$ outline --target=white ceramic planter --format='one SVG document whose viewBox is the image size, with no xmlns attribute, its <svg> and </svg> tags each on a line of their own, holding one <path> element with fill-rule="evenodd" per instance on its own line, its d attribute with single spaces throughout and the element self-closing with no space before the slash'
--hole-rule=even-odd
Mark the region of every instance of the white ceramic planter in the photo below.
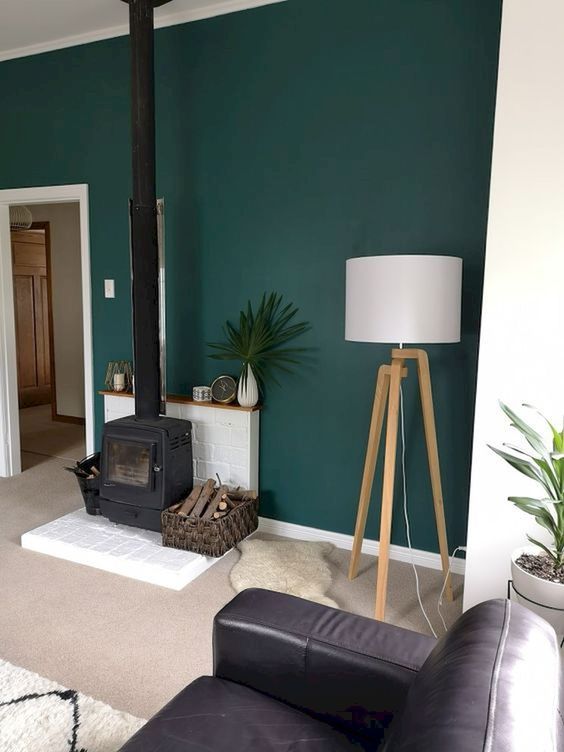
<svg viewBox="0 0 564 752">
<path fill-rule="evenodd" d="M 244 407 L 253 407 L 258 403 L 259 397 L 259 392 L 257 382 L 252 368 L 248 364 L 247 369 L 247 377 L 244 384 L 243 374 L 239 379 L 237 398 L 240 405 Z"/>
<path fill-rule="evenodd" d="M 520 555 L 524 553 L 533 554 L 538 554 L 540 549 L 530 546 L 525 546 L 514 550 L 511 560 L 511 569 L 515 599 L 520 603 L 544 618 L 554 627 L 560 639 L 564 636 L 564 584 L 550 582 L 537 577 L 523 570 L 516 562 Z M 563 609 L 558 611 L 552 609 Z"/>
</svg>

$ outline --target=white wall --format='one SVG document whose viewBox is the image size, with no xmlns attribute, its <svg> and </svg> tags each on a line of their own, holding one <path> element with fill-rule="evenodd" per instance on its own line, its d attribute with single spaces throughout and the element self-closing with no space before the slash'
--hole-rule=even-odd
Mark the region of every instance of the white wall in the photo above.
<svg viewBox="0 0 564 752">
<path fill-rule="evenodd" d="M 30 206 L 34 221 L 49 221 L 50 225 L 53 314 L 57 403 L 57 410 L 60 415 L 79 417 L 84 417 L 84 372 L 81 273 L 80 223 L 79 202 L 70 203 L 38 204 Z"/>
<path fill-rule="evenodd" d="M 505 0 L 503 10 L 482 319 L 480 344 L 464 602 L 465 609 L 484 599 L 506 595 L 511 550 L 525 542 L 525 531 L 538 535 L 541 528 L 507 501 L 507 495 L 536 495 L 535 485 L 510 468 L 485 446 L 514 440 L 517 434 L 510 429 L 497 404 L 499 398 L 515 407 L 524 402 L 533 403 L 560 424 L 564 408 L 564 0 Z"/>
</svg>

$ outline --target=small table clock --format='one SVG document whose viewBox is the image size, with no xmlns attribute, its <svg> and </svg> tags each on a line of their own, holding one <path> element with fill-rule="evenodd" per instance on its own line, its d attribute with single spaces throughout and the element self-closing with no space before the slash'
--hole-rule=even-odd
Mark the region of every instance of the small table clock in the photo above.
<svg viewBox="0 0 564 752">
<path fill-rule="evenodd" d="M 212 397 L 214 401 L 224 404 L 228 404 L 234 401 L 237 393 L 237 384 L 234 378 L 228 375 L 221 375 L 212 382 L 211 389 Z"/>
</svg>

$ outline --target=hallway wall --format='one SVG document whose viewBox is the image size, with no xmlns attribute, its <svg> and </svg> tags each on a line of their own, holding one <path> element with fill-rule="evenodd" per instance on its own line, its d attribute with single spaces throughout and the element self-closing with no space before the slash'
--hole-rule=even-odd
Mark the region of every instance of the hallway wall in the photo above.
<svg viewBox="0 0 564 752">
<path fill-rule="evenodd" d="M 34 205 L 30 207 L 34 221 L 50 221 L 51 257 L 51 278 L 54 334 L 57 410 L 60 415 L 84 418 L 84 380 L 81 261 L 79 203 L 74 202 Z"/>
</svg>

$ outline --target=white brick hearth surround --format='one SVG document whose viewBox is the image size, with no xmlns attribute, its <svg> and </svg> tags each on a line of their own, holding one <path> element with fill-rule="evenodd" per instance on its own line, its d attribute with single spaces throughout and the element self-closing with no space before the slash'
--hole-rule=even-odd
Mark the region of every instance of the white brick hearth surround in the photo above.
<svg viewBox="0 0 564 752">
<path fill-rule="evenodd" d="M 24 548 L 176 590 L 180 590 L 219 560 L 188 552 L 162 547 L 159 533 L 113 523 L 102 517 L 89 516 L 83 508 L 24 534 L 21 541 Z M 224 484 L 258 490 L 258 468 L 260 412 L 255 409 L 228 407 L 210 403 L 196 404 L 181 398 L 173 398 L 167 405 L 167 414 L 172 417 L 188 419 L 192 422 L 194 473 L 194 481 L 204 481 L 218 474 Z M 134 406 L 132 396 L 105 393 L 105 422 L 133 414 Z"/>
<path fill-rule="evenodd" d="M 167 403 L 167 416 L 191 420 L 193 427 L 192 435 L 193 441 L 194 480 L 203 482 L 218 475 L 223 483 L 235 487 L 240 486 L 246 489 L 259 490 L 259 445 L 260 411 L 245 408 L 224 406 L 213 403 L 196 404 L 190 401 L 173 400 Z M 106 422 L 133 414 L 134 409 L 132 396 L 123 394 L 104 394 L 104 417 Z"/>
</svg>

